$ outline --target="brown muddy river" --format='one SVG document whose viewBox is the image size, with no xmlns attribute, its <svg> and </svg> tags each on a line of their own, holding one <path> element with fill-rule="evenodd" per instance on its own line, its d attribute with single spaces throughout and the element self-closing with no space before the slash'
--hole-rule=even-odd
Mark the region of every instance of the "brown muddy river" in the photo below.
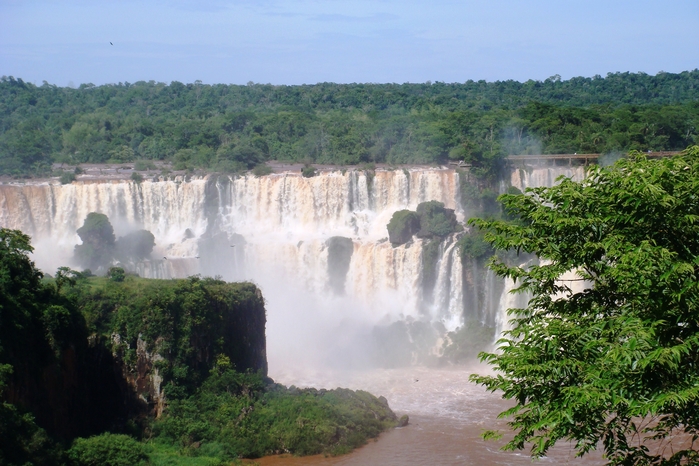
<svg viewBox="0 0 699 466">
<path fill-rule="evenodd" d="M 374 441 L 348 455 L 327 458 L 322 456 L 296 458 L 288 456 L 268 457 L 256 460 L 261 466 L 280 465 L 516 465 L 532 465 L 532 459 L 524 452 L 504 452 L 499 449 L 504 442 L 484 441 L 479 435 L 486 428 L 508 431 L 505 422 L 497 419 L 497 414 L 510 406 L 508 402 L 468 381 L 471 371 L 460 368 L 432 369 L 421 367 L 410 367 L 400 369 L 345 372 L 319 371 L 297 371 L 273 370 L 270 375 L 280 383 L 302 387 L 330 388 L 341 387 L 366 390 L 378 396 L 384 395 L 397 415 L 409 414 L 411 423 L 406 427 L 390 430 Z M 568 445 L 559 445 L 550 455 L 534 462 L 543 465 L 599 465 L 604 463 L 599 452 L 583 459 L 576 458 Z"/>
</svg>

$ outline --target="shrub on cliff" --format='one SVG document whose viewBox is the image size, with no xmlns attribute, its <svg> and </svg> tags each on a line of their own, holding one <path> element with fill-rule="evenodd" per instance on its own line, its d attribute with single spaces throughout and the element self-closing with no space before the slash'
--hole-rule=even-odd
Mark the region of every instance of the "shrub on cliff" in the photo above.
<svg viewBox="0 0 699 466">
<path fill-rule="evenodd" d="M 408 210 L 401 210 L 394 213 L 387 226 L 389 237 L 389 241 L 394 245 L 404 244 L 410 240 L 414 234 L 420 230 L 420 220 L 418 216 L 415 212 Z"/>
<path fill-rule="evenodd" d="M 313 177 L 317 175 L 317 171 L 316 168 L 309 164 L 307 164 L 302 168 L 301 173 L 303 177 L 308 178 Z"/>
<path fill-rule="evenodd" d="M 76 180 L 76 173 L 64 172 L 60 175 L 59 179 L 60 183 L 64 185 L 65 184 L 69 184 Z"/>
<path fill-rule="evenodd" d="M 253 168 L 252 172 L 254 176 L 259 177 L 268 175 L 273 173 L 274 172 L 272 168 L 268 165 L 264 163 L 260 163 Z"/>
</svg>

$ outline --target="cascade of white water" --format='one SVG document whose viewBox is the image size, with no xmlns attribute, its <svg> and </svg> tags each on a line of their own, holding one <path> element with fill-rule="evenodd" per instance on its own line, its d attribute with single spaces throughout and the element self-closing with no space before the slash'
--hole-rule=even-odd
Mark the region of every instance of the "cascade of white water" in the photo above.
<svg viewBox="0 0 699 466">
<path fill-rule="evenodd" d="M 440 252 L 437 267 L 437 277 L 434 290 L 433 302 L 430 310 L 432 320 L 442 322 L 448 330 L 453 330 L 463 323 L 463 275 L 462 264 L 458 253 L 457 242 L 456 238 L 451 238 L 440 245 Z"/>
<path fill-rule="evenodd" d="M 523 192 L 526 188 L 543 187 L 549 187 L 554 185 L 559 177 L 563 176 L 578 181 L 582 180 L 585 176 L 586 168 L 583 164 L 575 166 L 539 166 L 515 169 L 511 171 L 510 181 L 511 185 Z"/>
<path fill-rule="evenodd" d="M 463 269 L 455 236 L 441 243 L 434 273 L 434 288 L 427 295 L 423 289 L 423 239 L 394 248 L 387 240 L 387 223 L 396 210 L 415 209 L 419 203 L 432 200 L 443 202 L 447 208 L 455 209 L 459 221 L 465 218 L 460 204 L 459 175 L 453 169 L 415 168 L 369 172 L 355 170 L 324 172 L 308 179 L 295 172 L 262 176 L 221 176 L 187 179 L 77 183 L 62 185 L 45 183 L 0 185 L 0 226 L 22 230 L 32 237 L 37 265 L 48 273 L 63 265 L 78 266 L 71 261 L 74 246 L 80 242 L 76 232 L 90 211 L 107 214 L 118 237 L 133 229 L 147 229 L 155 235 L 156 248 L 150 258 L 135 265 L 135 271 L 143 277 L 160 278 L 184 277 L 195 274 L 218 275 L 230 280 L 254 280 L 277 306 L 290 306 L 290 296 L 301 303 L 289 312 L 298 312 L 298 306 L 315 309 L 314 319 L 325 319 L 329 313 L 340 315 L 343 322 L 356 321 L 389 323 L 397 319 L 432 319 L 451 331 L 463 324 L 464 315 L 489 326 L 503 326 L 508 296 L 502 282 L 489 271 L 484 273 L 474 263 Z M 519 189 L 552 184 L 559 174 L 582 179 L 584 167 L 553 167 L 514 170 L 510 181 Z M 328 239 L 338 236 L 351 239 L 351 250 L 342 294 L 331 287 Z"/>
<path fill-rule="evenodd" d="M 329 293 L 327 239 L 335 235 L 351 238 L 354 248 L 346 277 L 345 298 L 356 302 L 375 317 L 420 317 L 422 260 L 422 241 L 394 248 L 382 239 L 387 237 L 386 225 L 396 210 L 415 209 L 420 202 L 436 200 L 456 210 L 461 219 L 458 173 L 447 169 L 424 168 L 419 169 L 367 172 L 355 170 L 328 172 L 306 179 L 298 173 L 283 173 L 260 177 L 249 176 L 162 180 L 137 183 L 127 181 L 95 183 L 2 185 L 0 189 L 0 225 L 29 233 L 36 248 L 35 258 L 39 266 L 49 272 L 63 265 L 78 266 L 71 262 L 73 247 L 81 242 L 76 232 L 89 212 L 99 212 L 108 215 L 118 237 L 131 230 L 145 228 L 155 235 L 156 248 L 149 259 L 134 266 L 140 276 L 156 278 L 182 277 L 198 273 L 222 275 L 226 279 L 251 279 L 268 287 L 298 287 L 319 296 Z M 457 325 L 463 304 L 459 261 L 454 259 L 453 241 L 444 253 L 438 272 L 440 311 L 433 310 L 434 317 L 448 321 L 450 327 Z M 243 237 L 238 244 L 224 244 L 203 260 L 201 242 L 223 233 L 223 242 L 233 241 L 233 236 Z"/>
</svg>

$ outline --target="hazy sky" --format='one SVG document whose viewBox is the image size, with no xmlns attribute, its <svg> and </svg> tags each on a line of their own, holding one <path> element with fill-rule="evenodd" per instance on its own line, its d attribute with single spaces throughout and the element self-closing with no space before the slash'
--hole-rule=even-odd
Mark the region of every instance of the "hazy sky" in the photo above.
<svg viewBox="0 0 699 466">
<path fill-rule="evenodd" d="M 89 82 L 97 84 L 144 80 L 243 84 L 249 82 L 280 84 L 330 82 L 463 82 L 467 80 L 544 79 L 557 73 L 564 79 L 619 71 L 674 72 L 699 68 L 699 0 L 535 0 L 429 1 L 407 0 L 287 0 L 198 0 L 153 1 L 45 0 L 0 0 L 0 75 L 14 76 L 38 84 L 76 85 Z"/>
</svg>

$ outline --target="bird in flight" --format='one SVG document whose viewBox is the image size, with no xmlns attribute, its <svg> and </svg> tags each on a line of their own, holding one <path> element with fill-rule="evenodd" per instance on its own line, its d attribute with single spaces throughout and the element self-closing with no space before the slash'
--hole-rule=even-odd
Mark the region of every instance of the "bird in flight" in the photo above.
<svg viewBox="0 0 699 466">
<path fill-rule="evenodd" d="M 114 46 L 113 45 L 113 44 L 110 40 L 110 45 Z"/>
</svg>

